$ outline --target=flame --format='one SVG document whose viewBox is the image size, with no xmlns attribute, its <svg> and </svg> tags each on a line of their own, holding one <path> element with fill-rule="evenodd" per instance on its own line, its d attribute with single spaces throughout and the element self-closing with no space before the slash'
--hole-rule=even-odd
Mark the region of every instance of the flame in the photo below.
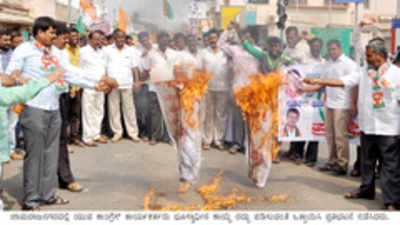
<svg viewBox="0 0 400 225">
<path fill-rule="evenodd" d="M 208 83 L 212 76 L 202 71 L 194 70 L 193 74 L 193 78 L 189 80 L 184 83 L 184 87 L 180 93 L 180 99 L 181 105 L 185 112 L 184 122 L 190 128 L 194 130 L 199 127 L 199 123 L 198 119 L 194 118 L 193 116 L 195 108 L 195 102 L 199 103 L 201 101 L 202 97 L 207 91 L 207 87 Z"/>
<path fill-rule="evenodd" d="M 275 159 L 280 151 L 280 147 L 278 141 L 278 132 L 279 114 L 278 110 L 279 102 L 278 97 L 279 87 L 283 82 L 284 75 L 280 71 L 276 71 L 268 74 L 269 75 L 259 74 L 251 75 L 249 78 L 251 82 L 246 86 L 238 88 L 234 90 L 234 95 L 237 105 L 241 108 L 244 119 L 248 121 L 251 133 L 256 132 L 261 128 L 261 123 L 265 117 L 267 112 L 271 110 L 273 119 L 271 131 L 266 133 L 260 146 L 258 146 L 254 149 L 261 149 L 267 141 L 272 137 L 272 158 Z M 253 151 L 254 157 L 252 157 L 259 160 L 258 151 Z"/>
<path fill-rule="evenodd" d="M 195 109 L 195 104 L 200 102 L 202 98 L 207 91 L 208 82 L 212 77 L 212 75 L 207 73 L 204 71 L 197 70 L 193 70 L 193 75 L 191 79 L 188 78 L 188 74 L 180 70 L 174 72 L 175 76 L 176 76 L 176 80 L 168 81 L 164 82 L 164 84 L 175 87 L 179 86 L 183 86 L 183 88 L 180 92 L 180 103 L 185 112 L 184 122 L 190 129 L 196 130 L 199 126 L 199 120 L 193 117 Z"/>
<path fill-rule="evenodd" d="M 147 211 L 151 209 L 150 205 L 150 201 L 155 192 L 154 188 L 152 187 L 146 195 L 144 199 L 144 210 Z"/>
<path fill-rule="evenodd" d="M 185 206 L 174 204 L 163 206 L 157 203 L 157 199 L 151 203 L 151 199 L 154 194 L 154 188 L 151 188 L 145 197 L 144 204 L 144 210 L 169 211 L 195 211 L 199 210 L 203 211 L 218 210 L 226 210 L 233 209 L 240 204 L 249 203 L 256 200 L 261 201 L 270 201 L 274 203 L 283 202 L 290 202 L 287 194 L 278 195 L 274 195 L 270 197 L 266 197 L 262 196 L 254 197 L 248 196 L 244 193 L 238 194 L 239 190 L 236 188 L 232 188 L 230 194 L 226 196 L 220 195 L 220 182 L 224 171 L 222 169 L 218 174 L 213 180 L 211 184 L 202 186 L 197 189 L 197 193 L 199 193 L 203 200 L 202 205 L 197 205 L 193 204 Z"/>
<path fill-rule="evenodd" d="M 278 114 L 277 110 L 272 109 L 277 108 L 278 104 L 278 97 L 279 85 L 281 84 L 283 76 L 280 72 L 274 72 L 267 75 L 259 74 L 252 75 L 248 78 L 251 80 L 250 84 L 243 87 L 240 87 L 234 90 L 234 96 L 237 104 L 241 107 L 243 116 L 250 124 L 250 129 L 253 131 L 258 131 L 260 128 L 260 122 L 264 119 L 266 114 L 268 110 L 273 110 L 274 121 L 275 123 L 275 116 L 277 120 Z"/>
</svg>

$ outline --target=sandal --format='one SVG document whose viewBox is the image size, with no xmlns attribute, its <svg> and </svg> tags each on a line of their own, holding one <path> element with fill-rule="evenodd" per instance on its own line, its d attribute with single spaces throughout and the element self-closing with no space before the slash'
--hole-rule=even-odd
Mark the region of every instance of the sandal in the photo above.
<svg viewBox="0 0 400 225">
<path fill-rule="evenodd" d="M 70 201 L 62 198 L 63 197 L 57 196 L 52 200 L 51 200 L 45 204 L 48 205 L 66 205 L 70 203 Z"/>
</svg>

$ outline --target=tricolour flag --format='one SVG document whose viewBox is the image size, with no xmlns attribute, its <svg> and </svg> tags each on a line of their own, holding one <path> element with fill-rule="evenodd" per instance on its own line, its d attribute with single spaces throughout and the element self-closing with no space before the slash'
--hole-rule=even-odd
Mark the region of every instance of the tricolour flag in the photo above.
<svg viewBox="0 0 400 225">
<path fill-rule="evenodd" d="M 174 19 L 174 15 L 172 9 L 172 8 L 168 0 L 163 0 L 163 15 L 169 19 L 172 20 Z"/>
</svg>

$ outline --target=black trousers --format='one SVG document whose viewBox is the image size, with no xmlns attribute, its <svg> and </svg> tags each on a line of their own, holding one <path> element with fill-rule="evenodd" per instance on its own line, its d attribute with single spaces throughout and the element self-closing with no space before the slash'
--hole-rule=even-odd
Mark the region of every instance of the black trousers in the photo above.
<svg viewBox="0 0 400 225">
<path fill-rule="evenodd" d="M 305 161 L 306 163 L 313 162 L 313 163 L 317 162 L 318 156 L 318 142 L 308 142 L 308 144 L 305 156 Z M 298 159 L 303 159 L 304 155 L 304 149 L 306 142 L 291 142 L 290 145 L 290 151 L 292 151 Z"/>
<path fill-rule="evenodd" d="M 148 101 L 149 96 L 148 85 L 146 84 L 141 87 L 141 89 L 138 93 L 134 93 L 134 101 L 136 110 L 138 129 L 139 127 L 139 137 L 145 137 L 150 138 L 151 136 L 150 137 L 151 130 L 150 130 L 148 125 L 150 122 L 151 117 L 149 116 L 150 112 L 149 99 Z"/>
<path fill-rule="evenodd" d="M 400 161 L 399 138 L 398 136 L 367 135 L 363 133 L 361 135 L 361 171 L 362 183 L 360 187 L 360 191 L 363 196 L 374 197 L 375 195 L 375 169 L 378 158 L 381 157 L 382 161 L 381 177 L 380 178 L 383 200 L 385 206 L 392 204 L 400 208 Z"/>
<path fill-rule="evenodd" d="M 79 140 L 79 126 L 81 119 L 81 103 L 82 89 L 80 89 L 80 90 L 76 92 L 76 96 L 73 98 L 69 98 L 69 119 L 68 117 L 70 124 L 70 141 L 77 140 Z"/>
<path fill-rule="evenodd" d="M 57 172 L 59 184 L 60 187 L 65 187 L 70 183 L 74 182 L 74 178 L 71 170 L 68 149 L 69 137 L 68 132 L 70 109 L 69 94 L 65 93 L 60 96 L 60 113 L 62 122 L 61 126 L 60 145 L 58 159 L 58 170 Z"/>
<path fill-rule="evenodd" d="M 157 94 L 154 92 L 149 91 L 148 94 L 149 105 L 150 109 L 150 113 L 148 113 L 148 117 L 146 118 L 147 124 L 147 130 L 150 131 L 149 139 L 156 141 L 167 142 L 170 140 L 169 137 L 164 119 L 163 118 L 160 105 L 158 99 Z"/>
</svg>

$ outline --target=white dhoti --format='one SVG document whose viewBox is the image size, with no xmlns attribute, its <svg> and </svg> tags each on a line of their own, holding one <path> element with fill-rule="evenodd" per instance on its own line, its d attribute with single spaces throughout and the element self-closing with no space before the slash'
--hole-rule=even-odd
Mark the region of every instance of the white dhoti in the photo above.
<svg viewBox="0 0 400 225">
<path fill-rule="evenodd" d="M 102 121 L 104 117 L 104 102 L 105 100 L 104 93 L 89 89 L 85 89 L 83 92 L 82 101 L 82 114 L 83 136 L 83 141 L 86 142 L 94 141 L 100 138 Z"/>
<path fill-rule="evenodd" d="M 121 117 L 121 106 L 123 113 L 124 121 L 128 136 L 133 137 L 138 137 L 138 129 L 136 115 L 136 110 L 134 105 L 133 90 L 131 89 L 122 89 L 124 90 L 113 89 L 108 97 L 108 107 L 110 123 L 111 128 L 115 135 L 122 136 L 123 132 Z"/>
<path fill-rule="evenodd" d="M 249 178 L 260 188 L 264 187 L 266 183 L 269 176 L 272 164 L 273 135 L 273 127 L 272 129 L 273 121 L 272 112 L 268 111 L 264 119 L 260 124 L 260 128 L 257 130 L 252 130 L 249 128 L 249 124 L 247 121 L 247 127 L 246 132 L 247 136 L 246 153 L 248 161 L 249 169 Z"/>
<path fill-rule="evenodd" d="M 191 116 L 191 121 L 197 122 L 197 125 L 193 126 L 185 121 L 187 117 L 186 113 L 180 101 L 180 91 L 177 87 L 163 83 L 157 83 L 155 86 L 157 94 L 170 138 L 172 139 L 174 147 L 177 152 L 179 177 L 180 175 L 180 181 L 193 183 L 198 180 L 201 161 L 201 135 L 199 127 L 199 115 L 200 101 L 195 101 L 193 113 Z"/>
<path fill-rule="evenodd" d="M 222 143 L 225 133 L 227 125 L 228 114 L 227 109 L 228 111 L 228 104 L 230 93 L 229 91 L 213 91 L 209 90 L 205 95 L 204 104 L 204 124 L 202 125 L 203 131 L 202 129 L 203 140 L 204 144 L 209 145 L 213 143 L 217 144 Z"/>
</svg>

